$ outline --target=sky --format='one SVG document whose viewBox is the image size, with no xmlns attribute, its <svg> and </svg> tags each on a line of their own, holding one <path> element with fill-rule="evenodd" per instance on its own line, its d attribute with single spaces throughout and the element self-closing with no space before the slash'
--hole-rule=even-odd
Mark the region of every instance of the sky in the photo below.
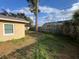
<svg viewBox="0 0 79 59">
<path fill-rule="evenodd" d="M 40 0 L 39 3 L 39 8 L 41 12 L 39 13 L 38 22 L 39 26 L 40 26 L 47 22 L 53 22 L 66 20 L 70 20 L 71 19 L 74 12 L 76 10 L 79 8 L 79 0 Z M 0 10 L 1 12 L 3 8 L 4 9 L 8 12 L 12 12 L 15 13 L 19 12 L 24 13 L 32 19 L 34 20 L 35 19 L 33 13 L 32 14 L 29 10 L 28 4 L 26 0 L 0 0 Z"/>
</svg>

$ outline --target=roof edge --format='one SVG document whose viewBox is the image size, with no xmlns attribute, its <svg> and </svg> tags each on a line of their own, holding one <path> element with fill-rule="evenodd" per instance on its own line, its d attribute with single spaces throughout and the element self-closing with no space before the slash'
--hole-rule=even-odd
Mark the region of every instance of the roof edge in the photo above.
<svg viewBox="0 0 79 59">
<path fill-rule="evenodd" d="M 12 19 L 6 18 L 0 18 L 0 20 L 7 21 L 13 21 L 18 22 L 27 23 L 31 23 L 29 21 L 23 20 L 14 19 L 16 20 Z"/>
</svg>

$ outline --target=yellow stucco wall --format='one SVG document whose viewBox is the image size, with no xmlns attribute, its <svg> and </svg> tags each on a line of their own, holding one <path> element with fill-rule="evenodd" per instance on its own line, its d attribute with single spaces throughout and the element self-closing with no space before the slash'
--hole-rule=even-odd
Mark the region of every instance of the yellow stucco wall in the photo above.
<svg viewBox="0 0 79 59">
<path fill-rule="evenodd" d="M 24 37 L 25 35 L 25 24 L 19 23 L 7 22 L 0 22 L 0 41 L 5 41 L 14 39 L 18 39 Z M 4 32 L 3 25 L 5 23 L 9 23 L 14 24 L 14 33 L 11 35 L 4 35 L 4 34 L 3 30 Z"/>
</svg>

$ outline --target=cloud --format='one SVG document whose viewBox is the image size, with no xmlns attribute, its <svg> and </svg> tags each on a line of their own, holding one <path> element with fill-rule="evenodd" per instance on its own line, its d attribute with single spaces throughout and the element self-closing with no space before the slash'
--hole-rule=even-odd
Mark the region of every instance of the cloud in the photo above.
<svg viewBox="0 0 79 59">
<path fill-rule="evenodd" d="M 22 7 L 24 8 L 14 10 L 8 9 L 10 8 L 4 9 L 8 12 L 17 13 L 25 13 L 27 16 L 32 15 L 34 14 L 30 12 L 29 7 Z"/>
<path fill-rule="evenodd" d="M 40 11 L 42 11 L 39 13 L 43 15 L 39 17 L 39 25 L 41 25 L 47 22 L 53 22 L 66 20 L 70 20 L 71 19 L 73 14 L 75 10 L 79 9 L 79 2 L 72 4 L 71 8 L 63 9 L 62 10 L 55 8 L 47 6 L 39 6 Z M 28 7 L 26 7 L 19 9 L 15 10 L 5 9 L 9 12 L 18 13 L 16 12 L 24 13 L 32 19 L 33 19 L 33 13 L 30 12 Z M 34 20 L 34 22 L 35 22 L 35 21 Z"/>
<path fill-rule="evenodd" d="M 69 10 L 70 11 L 74 11 L 78 9 L 79 9 L 79 2 L 76 3 L 75 2 Z"/>
<path fill-rule="evenodd" d="M 58 9 L 46 6 L 39 6 L 39 8 L 41 11 L 41 13 L 52 13 L 56 12 L 56 13 L 61 11 L 59 10 Z"/>
<path fill-rule="evenodd" d="M 8 8 L 4 10 L 8 11 L 6 12 L 10 12 L 12 11 Z"/>
<path fill-rule="evenodd" d="M 62 10 L 54 8 L 43 6 L 39 7 L 41 8 L 41 13 L 46 14 L 48 15 L 44 16 L 43 16 L 40 18 L 44 20 L 45 18 L 46 22 L 54 22 L 58 21 L 69 20 L 71 17 L 73 13 L 69 11 L 65 10 Z"/>
<path fill-rule="evenodd" d="M 59 9 L 46 6 L 40 6 L 41 13 L 46 14 L 48 14 L 46 16 L 42 16 L 41 18 L 42 20 L 41 21 L 43 25 L 45 22 L 53 22 L 66 20 L 70 20 L 71 19 L 74 12 L 78 9 L 79 9 L 79 2 L 72 4 L 72 7 L 67 9 L 63 9 L 61 10 Z"/>
<path fill-rule="evenodd" d="M 19 13 L 17 12 L 21 13 L 25 13 L 27 15 L 33 15 L 33 13 L 31 13 L 28 7 L 26 7 L 19 9 L 11 11 L 14 13 Z"/>
</svg>

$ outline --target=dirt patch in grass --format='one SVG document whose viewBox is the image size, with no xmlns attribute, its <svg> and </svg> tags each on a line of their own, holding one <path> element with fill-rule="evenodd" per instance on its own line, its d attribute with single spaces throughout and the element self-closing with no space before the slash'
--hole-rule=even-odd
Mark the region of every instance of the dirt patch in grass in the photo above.
<svg viewBox="0 0 79 59">
<path fill-rule="evenodd" d="M 0 43 L 0 56 L 6 55 L 14 51 L 16 51 L 16 49 L 19 49 L 25 46 L 28 46 L 36 42 L 36 38 L 34 37 L 32 37 L 28 35 L 27 34 L 25 38 L 17 39 L 15 39 L 8 41 Z"/>
<path fill-rule="evenodd" d="M 76 42 L 72 41 L 73 40 L 68 37 L 63 36 L 63 37 L 60 35 L 55 35 L 51 34 L 53 35 L 41 33 L 37 32 L 39 33 L 34 32 L 30 31 L 32 32 L 27 33 L 26 39 L 22 38 L 24 40 L 18 40 L 20 41 L 16 40 L 13 40 L 7 43 L 7 41 L 4 45 L 1 43 L 5 48 L 6 46 L 6 49 L 3 48 L 2 50 L 4 50 L 8 52 L 7 57 L 6 55 L 1 58 L 4 59 L 8 59 L 6 58 L 10 59 L 14 58 L 12 59 L 38 59 L 36 58 L 37 54 L 39 55 L 38 58 L 43 59 L 54 59 L 52 58 L 56 59 L 54 58 L 65 59 L 74 59 L 79 57 L 79 52 L 78 51 L 79 47 L 78 49 L 78 43 L 76 46 Z M 34 45 L 30 43 L 37 42 L 36 41 L 37 39 L 39 43 L 37 46 L 37 43 L 34 44 Z M 16 50 L 14 52 L 10 53 L 9 52 L 8 50 Z M 35 52 L 38 50 L 39 50 L 39 52 Z M 8 44 L 10 45 L 7 45 Z M 39 49 L 36 49 L 37 48 Z"/>
</svg>

